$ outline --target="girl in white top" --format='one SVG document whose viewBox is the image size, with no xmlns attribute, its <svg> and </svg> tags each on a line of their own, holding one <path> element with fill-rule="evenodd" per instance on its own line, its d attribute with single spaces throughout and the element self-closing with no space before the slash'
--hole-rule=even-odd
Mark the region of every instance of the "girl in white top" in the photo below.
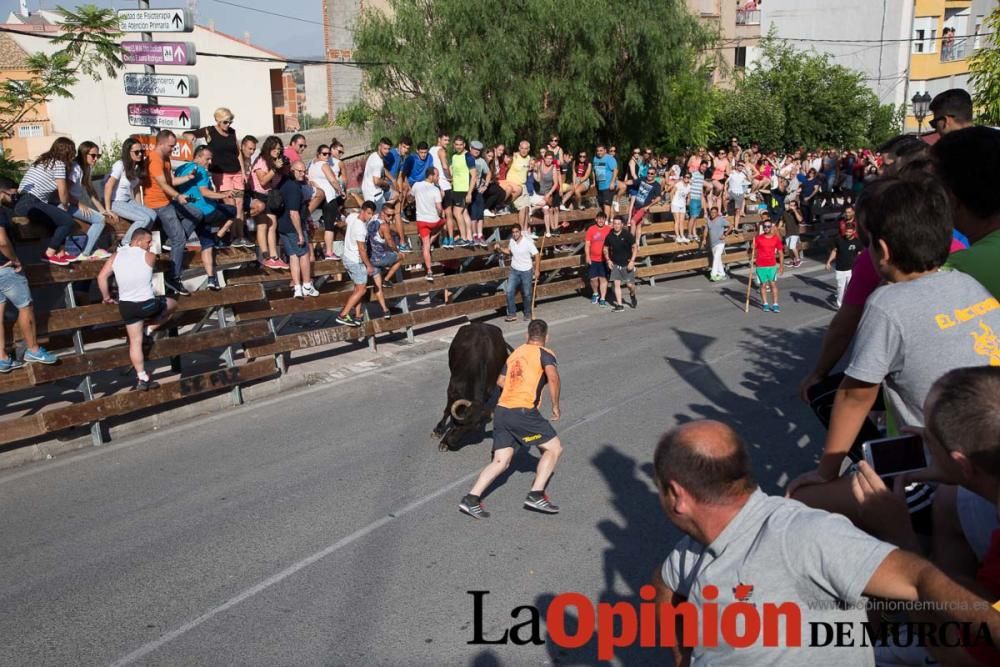
<svg viewBox="0 0 1000 667">
<path fill-rule="evenodd" d="M 686 224 L 687 210 L 691 187 L 691 174 L 686 174 L 683 179 L 675 183 L 673 187 L 671 201 L 671 211 L 675 224 L 675 241 L 679 243 L 687 243 L 696 241 L 695 227 L 696 221 L 692 218 L 687 226 Z"/>
<path fill-rule="evenodd" d="M 139 141 L 130 137 L 122 144 L 121 159 L 115 162 L 104 186 L 104 207 L 122 218 L 132 222 L 122 241 L 123 246 L 128 246 L 136 229 L 150 229 L 156 219 L 156 212 L 137 201 L 136 194 L 140 192 L 140 187 L 147 177 L 147 164 L 145 158 L 145 150 Z"/>
<path fill-rule="evenodd" d="M 341 221 L 341 203 L 344 189 L 339 176 L 340 160 L 336 159 L 337 172 L 334 171 L 331 147 L 324 144 L 318 147 L 316 157 L 309 166 L 307 176 L 310 183 L 324 194 L 323 213 L 325 258 L 334 260 L 333 245 L 337 226 Z M 309 203 L 311 209 L 316 200 Z"/>
<path fill-rule="evenodd" d="M 76 258 L 77 261 L 95 259 L 104 260 L 111 254 L 102 249 L 94 250 L 106 225 L 105 218 L 116 221 L 118 216 L 106 209 L 94 189 L 91 177 L 92 169 L 100 157 L 100 149 L 94 142 L 84 141 L 79 144 L 76 158 L 72 164 L 69 180 L 70 207 L 66 211 L 75 218 L 88 224 L 87 239 L 84 249 Z M 84 202 L 89 199 L 89 206 Z"/>
</svg>

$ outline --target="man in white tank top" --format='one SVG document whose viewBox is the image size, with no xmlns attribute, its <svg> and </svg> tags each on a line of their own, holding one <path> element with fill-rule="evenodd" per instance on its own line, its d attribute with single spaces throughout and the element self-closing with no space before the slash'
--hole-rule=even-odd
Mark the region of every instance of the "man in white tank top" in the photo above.
<svg viewBox="0 0 1000 667">
<path fill-rule="evenodd" d="M 132 391 L 146 391 L 158 388 L 159 384 L 150 378 L 144 368 L 144 345 L 152 345 L 152 334 L 165 323 L 176 309 L 177 303 L 175 299 L 154 295 L 152 279 L 156 256 L 148 250 L 153 236 L 147 229 L 137 229 L 132 236 L 129 246 L 119 247 L 102 268 L 97 278 L 104 304 L 118 304 L 120 314 L 125 323 L 129 344 L 129 356 L 137 375 L 137 382 Z M 113 272 L 118 288 L 119 297 L 117 301 L 110 296 L 109 279 Z"/>
</svg>

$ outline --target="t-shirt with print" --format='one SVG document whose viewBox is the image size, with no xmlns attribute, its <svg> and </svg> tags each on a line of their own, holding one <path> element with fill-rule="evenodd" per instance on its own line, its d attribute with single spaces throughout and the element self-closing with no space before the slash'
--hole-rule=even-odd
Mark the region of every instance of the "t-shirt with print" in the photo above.
<svg viewBox="0 0 1000 667">
<path fill-rule="evenodd" d="M 552 350 L 530 343 L 525 343 L 513 351 L 507 360 L 501 372 L 505 377 L 504 385 L 498 403 L 500 407 L 515 409 L 528 409 L 537 408 L 543 387 L 547 384 L 547 376 L 544 369 L 548 366 L 557 366 L 557 360 Z"/>
<path fill-rule="evenodd" d="M 365 222 L 361 220 L 357 213 L 352 213 L 347 217 L 344 247 L 344 261 L 359 264 L 362 262 L 358 242 L 365 243 L 367 238 L 367 227 Z"/>
<path fill-rule="evenodd" d="M 603 262 L 603 249 L 605 240 L 611 230 L 610 226 L 606 224 L 603 227 L 593 224 L 586 231 L 586 240 L 590 242 L 590 261 Z"/>
<path fill-rule="evenodd" d="M 896 426 L 923 427 L 923 403 L 932 384 L 949 370 L 971 366 L 1000 365 L 1000 303 L 974 278 L 958 271 L 938 271 L 907 282 L 883 285 L 869 297 L 855 338 L 855 345 L 845 374 L 858 381 L 874 384 L 883 383 L 886 401 L 894 416 Z"/>
<path fill-rule="evenodd" d="M 994 295 L 1000 298 L 1000 230 L 993 232 L 971 245 L 968 249 L 951 254 L 945 265 L 945 268 L 957 270 L 972 276 Z"/>
<path fill-rule="evenodd" d="M 723 239 L 724 233 L 729 224 L 727 219 L 723 216 L 721 216 L 709 220 L 706 224 L 708 230 L 710 247 L 723 243 Z"/>
<path fill-rule="evenodd" d="M 662 193 L 662 187 L 659 183 L 655 181 L 651 183 L 646 180 L 639 183 L 635 199 L 635 204 L 636 208 L 645 208 L 651 205 Z"/>
<path fill-rule="evenodd" d="M 769 236 L 761 234 L 757 236 L 754 241 L 756 251 L 755 264 L 759 267 L 771 267 L 777 264 L 776 253 L 783 246 L 782 239 L 776 234 Z"/>
<path fill-rule="evenodd" d="M 193 207 L 207 215 L 213 213 L 216 209 L 216 205 L 204 197 L 200 188 L 205 187 L 211 189 L 212 181 L 208 171 L 200 165 L 194 162 L 188 162 L 177 168 L 175 175 L 179 177 L 184 176 L 193 172 L 196 177 L 177 187 L 178 192 L 186 196 Z"/>
<path fill-rule="evenodd" d="M 613 264 L 617 266 L 627 266 L 632 256 L 632 249 L 636 242 L 635 237 L 630 233 L 628 229 L 623 228 L 620 234 L 617 234 L 613 231 L 605 238 L 604 245 Z"/>
<path fill-rule="evenodd" d="M 594 157 L 592 161 L 593 172 L 595 179 L 597 190 L 606 190 L 610 188 L 612 176 L 617 166 L 616 159 L 607 154 L 602 157 Z"/>
<path fill-rule="evenodd" d="M 671 208 L 676 209 L 685 207 L 687 203 L 687 198 L 690 191 L 690 185 L 683 182 L 678 182 L 674 189 L 671 202 Z"/>
<path fill-rule="evenodd" d="M 278 219 L 277 232 L 284 234 L 290 234 L 296 231 L 292 223 L 290 212 L 298 210 L 303 234 L 307 236 L 306 231 L 306 222 L 308 218 L 302 210 L 307 208 L 308 202 L 303 198 L 302 183 L 290 178 L 284 180 L 279 187 L 279 191 L 284 201 L 284 211 Z"/>
<path fill-rule="evenodd" d="M 168 185 L 172 185 L 172 175 L 169 158 L 162 158 L 159 152 L 154 150 L 148 153 L 149 161 L 148 171 L 149 175 L 149 181 L 144 190 L 144 198 L 143 202 L 145 206 L 154 209 L 162 208 L 170 203 L 170 199 L 158 183 L 157 177 L 165 178 Z"/>
<path fill-rule="evenodd" d="M 836 624 L 849 622 L 853 638 L 864 636 L 864 589 L 878 568 L 895 547 L 870 536 L 853 526 L 845 517 L 809 508 L 794 500 L 767 495 L 758 489 L 710 545 L 703 545 L 688 537 L 682 538 L 664 562 L 660 572 L 666 586 L 701 610 L 707 601 L 717 605 L 718 613 L 737 602 L 746 602 L 760 610 L 764 604 L 796 603 L 801 613 L 801 646 L 792 648 L 782 646 L 787 635 L 783 619 L 779 624 L 779 647 L 763 647 L 763 631 L 751 647 L 735 648 L 720 639 L 717 646 L 695 646 L 690 665 L 752 665 L 830 667 L 875 665 L 871 644 L 858 641 L 845 646 L 809 646 L 812 623 Z M 711 585 L 717 589 L 717 598 L 706 600 L 705 588 Z"/>
<path fill-rule="evenodd" d="M 382 222 L 377 216 L 373 216 L 367 224 L 367 249 L 369 254 L 369 258 L 374 262 L 380 262 L 391 250 L 388 245 L 386 238 L 382 236 L 381 231 Z"/>
<path fill-rule="evenodd" d="M 848 271 L 852 270 L 857 257 L 864 247 L 863 243 L 857 235 L 853 239 L 849 239 L 839 234 L 835 239 L 836 255 L 834 265 L 835 271 Z"/>
</svg>

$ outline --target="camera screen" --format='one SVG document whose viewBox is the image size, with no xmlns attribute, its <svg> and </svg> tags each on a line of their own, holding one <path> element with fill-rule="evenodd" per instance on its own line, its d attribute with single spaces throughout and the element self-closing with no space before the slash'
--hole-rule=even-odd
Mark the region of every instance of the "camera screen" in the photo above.
<svg viewBox="0 0 1000 667">
<path fill-rule="evenodd" d="M 867 443 L 870 454 L 870 462 L 877 473 L 882 476 L 898 474 L 902 472 L 918 469 L 925 468 L 927 463 L 922 440 L 917 436 L 910 436 L 872 441 Z"/>
</svg>

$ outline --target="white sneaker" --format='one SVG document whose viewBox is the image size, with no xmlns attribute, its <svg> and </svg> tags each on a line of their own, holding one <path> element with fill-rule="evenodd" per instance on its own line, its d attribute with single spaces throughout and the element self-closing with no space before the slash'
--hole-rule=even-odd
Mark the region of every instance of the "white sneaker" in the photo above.
<svg viewBox="0 0 1000 667">
<path fill-rule="evenodd" d="M 532 240 L 536 240 L 539 238 L 537 234 L 534 232 L 533 231 L 530 235 L 530 237 Z"/>
<path fill-rule="evenodd" d="M 302 291 L 305 296 L 313 297 L 317 297 L 321 294 L 317 290 L 312 283 L 307 283 L 302 286 Z"/>
<path fill-rule="evenodd" d="M 489 217 L 491 218 L 496 216 L 496 215 L 493 211 L 489 209 L 485 209 L 483 213 L 484 217 Z"/>
<path fill-rule="evenodd" d="M 565 211 L 567 212 L 571 210 L 572 209 L 570 209 L 564 205 L 560 205 L 559 210 L 561 211 Z"/>
<path fill-rule="evenodd" d="M 304 298 L 303 289 L 301 285 L 294 285 L 293 297 L 300 299 Z"/>
</svg>

